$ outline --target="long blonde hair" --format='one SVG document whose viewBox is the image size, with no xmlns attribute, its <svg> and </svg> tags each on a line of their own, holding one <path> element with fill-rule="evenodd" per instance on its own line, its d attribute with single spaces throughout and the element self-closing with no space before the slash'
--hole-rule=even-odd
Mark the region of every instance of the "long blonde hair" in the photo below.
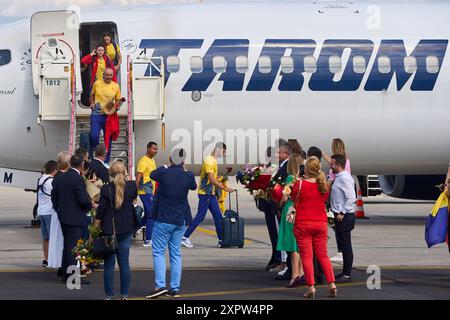
<svg viewBox="0 0 450 320">
<path fill-rule="evenodd" d="M 120 209 L 123 203 L 124 199 L 124 189 L 125 191 L 127 173 L 124 164 L 120 161 L 115 161 L 110 164 L 109 173 L 113 179 L 112 182 L 115 188 L 115 208 Z"/>
<path fill-rule="evenodd" d="M 303 160 L 300 154 L 296 153 L 291 153 L 289 158 L 288 161 L 287 167 L 287 171 L 289 175 L 292 175 L 297 178 L 299 174 L 300 169 L 300 165 L 303 164 Z"/>
<path fill-rule="evenodd" d="M 315 157 L 311 157 L 306 161 L 305 166 L 305 171 L 308 176 L 308 177 L 317 179 L 316 180 L 318 185 L 318 189 L 321 194 L 325 194 L 328 190 L 325 174 L 321 171 L 320 161 Z"/>
<path fill-rule="evenodd" d="M 334 138 L 332 141 L 332 150 L 333 154 L 340 154 L 347 158 L 344 142 L 339 138 Z"/>
</svg>

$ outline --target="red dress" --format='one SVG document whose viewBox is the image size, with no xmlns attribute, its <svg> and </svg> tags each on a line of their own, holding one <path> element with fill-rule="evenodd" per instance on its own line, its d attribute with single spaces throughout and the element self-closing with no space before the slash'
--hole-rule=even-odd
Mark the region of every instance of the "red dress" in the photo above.
<svg viewBox="0 0 450 320">
<path fill-rule="evenodd" d="M 318 189 L 318 184 L 306 181 L 302 181 L 300 194 L 296 203 L 296 219 L 294 229 L 294 233 L 297 240 L 307 285 L 314 285 L 314 275 L 313 256 L 315 256 L 321 265 L 326 278 L 327 282 L 330 283 L 335 281 L 333 269 L 327 253 L 327 231 L 328 233 L 325 201 L 328 199 L 329 193 L 321 194 Z M 292 192 L 292 199 L 296 199 L 299 187 L 299 181 L 294 186 Z"/>
</svg>

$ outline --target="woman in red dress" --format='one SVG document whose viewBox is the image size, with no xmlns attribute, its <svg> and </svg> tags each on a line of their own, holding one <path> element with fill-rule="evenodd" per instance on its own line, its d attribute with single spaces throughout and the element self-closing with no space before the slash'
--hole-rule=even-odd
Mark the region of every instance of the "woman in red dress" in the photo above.
<svg viewBox="0 0 450 320">
<path fill-rule="evenodd" d="M 305 168 L 306 178 L 296 183 L 293 188 L 291 198 L 297 200 L 295 204 L 296 213 L 294 231 L 297 240 L 308 289 L 304 296 L 306 298 L 314 298 L 316 290 L 314 284 L 313 251 L 324 272 L 329 288 L 329 297 L 335 297 L 337 293 L 333 269 L 327 253 L 327 234 L 328 230 L 325 203 L 329 195 L 328 187 L 324 173 L 320 171 L 320 161 L 314 157 L 310 157 L 305 164 Z"/>
</svg>

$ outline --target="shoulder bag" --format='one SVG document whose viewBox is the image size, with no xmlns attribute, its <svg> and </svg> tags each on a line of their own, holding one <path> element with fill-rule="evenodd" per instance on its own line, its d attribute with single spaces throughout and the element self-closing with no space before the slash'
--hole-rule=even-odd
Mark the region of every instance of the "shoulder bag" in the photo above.
<svg viewBox="0 0 450 320">
<path fill-rule="evenodd" d="M 295 200 L 292 204 L 288 209 L 288 213 L 286 216 L 286 221 L 292 224 L 294 224 L 295 223 L 296 211 L 295 207 L 299 197 L 301 191 L 302 183 L 302 179 L 300 179 L 299 185 L 299 189 L 296 196 Z"/>
</svg>

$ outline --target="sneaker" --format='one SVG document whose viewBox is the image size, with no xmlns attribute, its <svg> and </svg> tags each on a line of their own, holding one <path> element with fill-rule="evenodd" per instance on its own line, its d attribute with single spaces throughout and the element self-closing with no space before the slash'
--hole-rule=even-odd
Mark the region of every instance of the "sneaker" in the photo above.
<svg viewBox="0 0 450 320">
<path fill-rule="evenodd" d="M 106 296 L 104 300 L 106 301 L 107 300 L 113 300 L 113 297 L 111 296 Z"/>
<path fill-rule="evenodd" d="M 343 275 L 345 274 L 340 274 L 335 277 L 335 283 L 350 283 L 352 282 L 352 278 L 351 276 Z"/>
<path fill-rule="evenodd" d="M 44 268 L 48 268 L 48 261 L 47 260 L 43 260 L 42 263 L 42 267 Z"/>
<path fill-rule="evenodd" d="M 152 293 L 145 297 L 145 299 L 153 299 L 158 297 L 167 293 L 169 291 L 165 288 L 159 288 L 157 289 Z"/>
<path fill-rule="evenodd" d="M 281 263 L 277 265 L 273 268 L 268 271 L 270 272 L 277 272 L 277 273 L 285 269 L 286 266 L 285 263 Z"/>
<path fill-rule="evenodd" d="M 189 239 L 190 238 L 183 237 L 182 241 L 182 245 L 183 245 L 188 248 L 190 248 L 194 247 L 194 246 Z"/>
<path fill-rule="evenodd" d="M 223 241 L 219 240 L 217 246 L 217 248 L 222 248 L 222 242 Z"/>
<path fill-rule="evenodd" d="M 288 271 L 288 267 L 286 266 L 285 265 L 284 269 L 277 273 L 279 274 L 276 275 L 282 276 Z"/>
<path fill-rule="evenodd" d="M 152 247 L 152 240 L 150 240 L 146 241 L 148 240 L 144 241 L 143 246 L 144 247 Z"/>
<path fill-rule="evenodd" d="M 168 294 L 167 292 L 166 295 L 168 297 L 176 298 L 180 297 L 179 291 L 175 290 L 169 290 Z"/>
<path fill-rule="evenodd" d="M 333 262 L 343 262 L 343 259 L 342 252 L 338 252 L 334 257 L 330 258 L 330 261 Z"/>
</svg>

